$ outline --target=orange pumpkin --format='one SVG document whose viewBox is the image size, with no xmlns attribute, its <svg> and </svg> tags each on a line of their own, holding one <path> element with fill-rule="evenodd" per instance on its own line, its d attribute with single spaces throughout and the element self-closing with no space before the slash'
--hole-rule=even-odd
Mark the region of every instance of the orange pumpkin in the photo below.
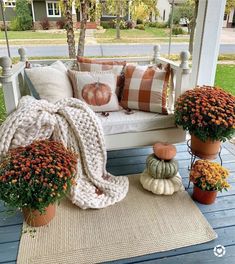
<svg viewBox="0 0 235 264">
<path fill-rule="evenodd" d="M 99 106 L 103 105 L 108 104 L 111 98 L 112 92 L 110 87 L 106 84 L 98 82 L 94 82 L 96 83 L 87 84 L 83 87 L 82 92 L 82 97 L 85 101 L 88 104 L 94 106 Z"/>
<path fill-rule="evenodd" d="M 176 147 L 174 145 L 166 143 L 165 143 L 158 142 L 153 145 L 153 149 L 154 153 L 159 159 L 164 160 L 170 160 L 174 158 L 176 154 Z"/>
</svg>

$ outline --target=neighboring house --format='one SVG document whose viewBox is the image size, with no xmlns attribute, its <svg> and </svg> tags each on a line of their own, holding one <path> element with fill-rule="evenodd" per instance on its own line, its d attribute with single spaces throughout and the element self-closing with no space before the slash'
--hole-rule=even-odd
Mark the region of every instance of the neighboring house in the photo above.
<svg viewBox="0 0 235 264">
<path fill-rule="evenodd" d="M 33 20 L 34 24 L 34 28 L 38 29 L 42 26 L 40 26 L 40 22 L 44 20 L 44 19 L 48 19 L 50 23 L 50 27 L 55 28 L 56 28 L 56 22 L 63 19 L 63 18 L 60 6 L 59 5 L 59 1 L 51 0 L 46 1 L 44 0 L 32 0 L 31 3 L 31 7 Z"/>
<path fill-rule="evenodd" d="M 51 0 L 53 1 L 47 0 L 49 1 L 41 0 L 31 0 L 31 5 L 29 4 L 35 28 L 40 28 L 40 22 L 45 19 L 48 19 L 50 23 L 51 27 L 56 27 L 56 22 L 59 20 L 63 19 L 61 12 L 60 6 L 59 5 L 59 1 Z M 16 4 L 16 0 L 4 0 L 3 2 L 5 7 L 4 12 L 7 23 L 9 23 L 16 16 L 14 8 Z M 2 21 L 2 14 L 0 14 L 0 24 Z"/>
<path fill-rule="evenodd" d="M 170 5 L 168 0 L 158 0 L 157 3 L 157 7 L 159 12 L 159 16 L 157 17 L 157 21 L 162 22 L 166 22 L 168 21 L 171 10 L 171 5 Z"/>
<path fill-rule="evenodd" d="M 159 11 L 159 15 L 156 20 L 160 22 L 167 22 L 169 18 L 171 12 L 173 0 L 158 0 L 157 3 L 157 7 Z M 187 0 L 174 0 L 174 5 L 177 6 L 178 6 L 184 3 Z"/>
<path fill-rule="evenodd" d="M 63 20 L 63 16 L 59 4 L 59 0 L 31 0 L 31 4 L 30 7 L 34 24 L 34 29 L 40 29 L 41 27 L 40 22 L 44 20 L 44 19 L 48 19 L 50 23 L 50 28 L 56 28 L 56 21 Z M 153 16 L 152 19 L 154 21 L 156 20 L 160 22 L 167 22 L 169 18 L 170 13 L 173 0 L 158 0 L 157 7 L 159 11 L 159 15 L 157 18 Z M 14 8 L 16 4 L 16 0 L 3 0 L 5 10 L 4 10 L 6 21 L 9 22 L 15 17 L 15 13 Z M 235 9 L 233 8 L 229 15 L 225 14 L 224 19 L 223 27 L 235 27 Z M 103 2 L 103 5 L 101 17 L 101 21 L 111 20 L 115 19 L 115 16 L 108 13 L 105 7 L 105 0 L 99 0 Z M 80 22 L 79 24 L 80 18 L 80 12 L 73 7 L 73 17 L 74 23 L 76 28 L 79 28 Z M 123 16 L 124 20 L 131 20 L 129 7 Z M 88 28 L 96 28 L 96 23 L 88 21 Z M 175 5 L 179 5 L 185 2 L 185 0 L 174 0 Z M 2 24 L 2 14 L 0 11 L 0 27 Z"/>
<path fill-rule="evenodd" d="M 224 15 L 223 27 L 225 27 L 230 28 L 235 27 L 235 8 L 232 8 L 229 15 L 227 14 Z"/>
<path fill-rule="evenodd" d="M 48 19 L 48 20 L 50 24 L 50 28 L 57 28 L 56 22 L 64 19 L 59 4 L 59 0 L 31 0 L 31 2 L 30 7 L 35 29 L 40 29 L 41 27 L 40 22 L 46 19 Z M 16 15 L 14 9 L 14 8 L 16 4 L 16 0 L 7 0 L 2 2 L 4 2 L 4 8 L 5 6 L 4 12 L 7 23 L 9 23 Z M 75 26 L 75 27 L 79 27 L 80 15 L 79 11 L 74 8 L 73 9 L 73 18 Z M 96 28 L 96 23 L 88 22 L 88 28 Z M 2 15 L 0 11 L 0 24 L 2 24 Z"/>
<path fill-rule="evenodd" d="M 3 3 L 5 9 L 4 12 L 6 21 L 10 21 L 15 17 L 15 13 L 14 9 L 15 5 L 15 0 L 11 0 L 10 2 L 10 0 L 6 1 L 4 0 Z M 3 23 L 2 13 L 0 10 L 0 25 L 4 24 Z"/>
</svg>

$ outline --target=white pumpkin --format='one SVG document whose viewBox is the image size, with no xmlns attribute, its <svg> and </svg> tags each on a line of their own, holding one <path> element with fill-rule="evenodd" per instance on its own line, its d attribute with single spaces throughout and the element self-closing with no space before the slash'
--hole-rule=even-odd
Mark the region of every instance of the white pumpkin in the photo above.
<svg viewBox="0 0 235 264">
<path fill-rule="evenodd" d="M 182 179 L 178 172 L 174 177 L 173 177 L 169 179 L 157 179 L 153 178 L 148 174 L 147 170 L 144 170 L 140 177 L 140 181 L 144 189 L 145 189 L 152 192 L 152 193 L 160 195 L 171 195 L 175 192 L 179 191 L 184 190 L 184 187 L 182 183 Z"/>
</svg>

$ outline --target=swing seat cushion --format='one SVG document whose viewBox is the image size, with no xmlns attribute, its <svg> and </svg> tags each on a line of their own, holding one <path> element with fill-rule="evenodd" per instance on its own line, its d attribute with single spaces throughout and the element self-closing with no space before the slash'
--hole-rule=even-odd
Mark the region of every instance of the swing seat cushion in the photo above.
<svg viewBox="0 0 235 264">
<path fill-rule="evenodd" d="M 134 110 L 132 114 L 127 114 L 125 109 L 119 111 L 113 112 L 109 112 L 109 116 L 105 116 L 100 113 L 96 113 L 100 121 L 104 131 L 104 135 L 110 135 L 122 133 L 137 132 L 141 132 L 175 127 L 174 120 L 174 114 L 164 115 L 160 114 Z"/>
</svg>

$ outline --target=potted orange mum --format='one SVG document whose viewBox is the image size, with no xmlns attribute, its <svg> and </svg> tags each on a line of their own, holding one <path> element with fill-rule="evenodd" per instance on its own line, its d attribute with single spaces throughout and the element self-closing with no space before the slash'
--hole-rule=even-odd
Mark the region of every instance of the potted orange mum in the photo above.
<svg viewBox="0 0 235 264">
<path fill-rule="evenodd" d="M 216 162 L 212 162 L 208 160 L 197 160 L 193 165 L 190 174 L 190 181 L 194 183 L 193 195 L 193 199 L 194 199 L 203 204 L 210 204 L 214 202 L 216 198 L 218 191 L 222 192 L 223 188 L 227 191 L 230 186 L 227 181 L 229 174 L 228 170 Z"/>
<path fill-rule="evenodd" d="M 235 131 L 235 96 L 217 87 L 203 86 L 187 91 L 181 95 L 176 102 L 175 111 L 175 121 L 176 125 L 182 126 L 184 130 L 188 130 L 191 135 L 191 145 L 192 153 L 201 158 L 210 159 L 214 159 L 219 151 L 220 147 L 220 142 L 231 138 Z"/>
<path fill-rule="evenodd" d="M 0 198 L 8 207 L 22 210 L 26 222 L 32 226 L 39 226 L 47 224 L 55 215 L 55 203 L 61 200 L 69 191 L 72 185 L 75 184 L 74 176 L 76 171 L 77 158 L 75 154 L 69 151 L 59 142 L 47 140 L 39 140 L 25 147 L 20 147 L 10 150 L 0 163 Z"/>
</svg>

